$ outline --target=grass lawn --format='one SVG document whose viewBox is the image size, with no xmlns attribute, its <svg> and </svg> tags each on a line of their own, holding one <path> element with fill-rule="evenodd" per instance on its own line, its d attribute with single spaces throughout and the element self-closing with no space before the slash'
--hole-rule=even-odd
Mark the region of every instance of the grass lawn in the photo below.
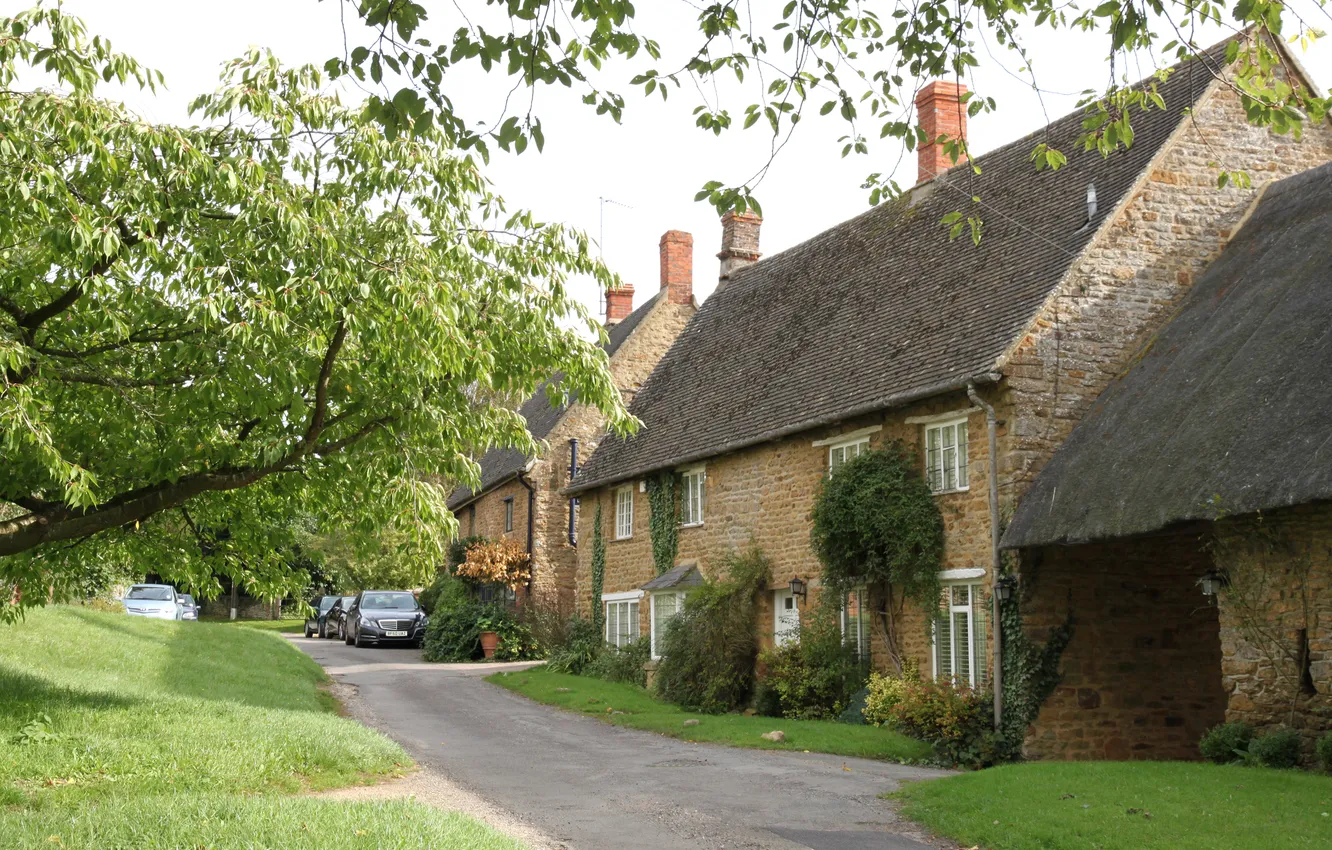
<svg viewBox="0 0 1332 850">
<path fill-rule="evenodd" d="M 593 716 L 616 725 L 655 732 L 684 740 L 763 749 L 806 751 L 884 760 L 917 761 L 929 758 L 933 752 L 927 744 L 885 729 L 820 721 L 806 721 L 736 715 L 709 715 L 688 712 L 674 705 L 657 700 L 642 688 L 625 684 L 614 684 L 587 677 L 559 674 L 538 668 L 527 671 L 496 673 L 486 680 L 542 703 Z M 778 743 L 763 740 L 760 735 L 777 729 L 785 732 L 786 742 Z M 699 725 L 684 727 L 684 720 L 699 720 Z"/>
<path fill-rule="evenodd" d="M 274 632 L 301 634 L 304 629 L 304 620 L 285 619 L 277 620 L 230 620 L 225 617 L 217 618 L 209 617 L 200 621 L 206 623 L 216 623 Z"/>
<path fill-rule="evenodd" d="M 336 714 L 334 702 L 323 690 L 324 674 L 317 664 L 275 633 L 221 624 L 155 621 L 59 605 L 29 612 L 24 622 L 0 628 L 0 836 L 23 835 L 18 847 L 271 847 L 302 826 L 361 816 L 376 805 L 287 798 L 284 793 L 354 784 L 398 774 L 412 765 L 408 755 L 389 738 Z M 456 819 L 420 807 L 412 809 L 422 829 L 449 830 Z M 354 831 L 339 830 L 339 845 L 353 846 Z M 395 840 L 394 847 L 425 846 L 418 844 Z M 152 839 L 134 830 L 157 829 Z"/>
<path fill-rule="evenodd" d="M 991 850 L 1299 850 L 1332 847 L 1332 777 L 1302 772 L 1175 762 L 1046 762 L 1006 766 L 912 784 L 892 796 L 903 801 L 904 815 L 968 847 L 975 845 Z"/>
</svg>

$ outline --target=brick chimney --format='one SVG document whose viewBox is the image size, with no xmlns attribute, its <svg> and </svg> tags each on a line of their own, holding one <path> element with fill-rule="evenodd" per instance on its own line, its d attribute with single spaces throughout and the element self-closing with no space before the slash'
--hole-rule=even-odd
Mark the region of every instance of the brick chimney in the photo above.
<svg viewBox="0 0 1332 850">
<path fill-rule="evenodd" d="M 915 101 L 918 121 L 927 139 L 918 149 L 918 183 L 924 182 L 944 173 L 955 164 L 942 145 L 935 141 L 941 135 L 951 139 L 966 139 L 966 106 L 959 99 L 968 92 L 967 86 L 945 81 L 931 81 L 917 95 Z M 959 163 L 966 161 L 964 157 L 959 159 Z"/>
<path fill-rule="evenodd" d="M 734 272 L 757 261 L 760 257 L 760 228 L 763 220 L 753 212 L 739 213 L 729 211 L 722 216 L 723 234 L 721 251 L 717 255 L 720 260 L 720 282 L 728 281 Z"/>
<path fill-rule="evenodd" d="M 675 230 L 669 230 L 660 239 L 660 287 L 666 294 L 667 303 L 690 306 L 693 302 L 692 273 L 693 255 L 693 239 L 691 233 Z"/>
<path fill-rule="evenodd" d="M 626 283 L 617 289 L 611 289 L 606 292 L 606 318 L 605 323 L 607 327 L 611 327 L 622 321 L 630 315 L 633 309 L 634 288 L 632 284 Z"/>
</svg>

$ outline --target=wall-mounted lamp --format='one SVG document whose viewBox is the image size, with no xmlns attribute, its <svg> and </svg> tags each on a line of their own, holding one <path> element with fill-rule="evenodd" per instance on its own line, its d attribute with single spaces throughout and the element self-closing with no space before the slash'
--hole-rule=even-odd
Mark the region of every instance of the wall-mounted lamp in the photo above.
<svg viewBox="0 0 1332 850">
<path fill-rule="evenodd" d="M 1225 583 L 1225 578 L 1221 573 L 1214 569 L 1205 573 L 1197 582 L 1204 596 L 1210 598 L 1214 598 Z"/>
<path fill-rule="evenodd" d="M 789 590 L 792 595 L 805 600 L 807 596 L 807 585 L 800 577 L 793 577 L 789 583 Z"/>
<path fill-rule="evenodd" d="M 1004 574 L 996 581 L 994 590 L 998 600 L 1002 603 L 1008 602 L 1012 597 L 1018 585 L 1018 581 L 1016 577 L 1010 574 Z"/>
</svg>

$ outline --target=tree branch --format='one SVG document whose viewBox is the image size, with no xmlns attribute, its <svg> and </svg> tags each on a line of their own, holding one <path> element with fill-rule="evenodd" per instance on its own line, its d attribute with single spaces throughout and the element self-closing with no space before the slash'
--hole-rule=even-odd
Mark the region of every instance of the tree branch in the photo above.
<svg viewBox="0 0 1332 850">
<path fill-rule="evenodd" d="M 315 400 L 310 422 L 302 444 L 307 448 L 315 442 L 325 426 L 327 416 L 328 394 L 328 386 L 335 361 L 345 341 L 347 330 L 346 319 L 342 318 L 338 322 L 324 356 L 315 388 Z"/>
</svg>

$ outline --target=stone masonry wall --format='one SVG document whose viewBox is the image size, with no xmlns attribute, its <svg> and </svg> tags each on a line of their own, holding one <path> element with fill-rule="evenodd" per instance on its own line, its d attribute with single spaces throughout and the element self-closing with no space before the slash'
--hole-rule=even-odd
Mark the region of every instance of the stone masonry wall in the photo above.
<svg viewBox="0 0 1332 850">
<path fill-rule="evenodd" d="M 1219 594 L 1223 682 L 1228 698 L 1225 720 L 1247 722 L 1261 729 L 1284 725 L 1303 733 L 1306 758 L 1310 758 L 1316 737 L 1332 728 L 1332 504 L 1309 505 L 1218 523 L 1214 551 L 1216 566 L 1228 576 L 1230 585 Z"/>
<path fill-rule="evenodd" d="M 1204 597 L 1195 582 L 1211 565 L 1199 528 L 1194 527 L 1169 535 L 1066 547 L 1050 547 L 1028 554 L 1023 573 L 1023 604 L 1028 628 L 1041 639 L 1073 614 L 1073 636 L 1061 659 L 1062 681 L 1040 713 L 1025 747 L 1028 757 L 1074 759 L 1198 759 L 1197 742 L 1206 729 L 1222 721 L 1225 709 L 1217 608 Z"/>
</svg>

